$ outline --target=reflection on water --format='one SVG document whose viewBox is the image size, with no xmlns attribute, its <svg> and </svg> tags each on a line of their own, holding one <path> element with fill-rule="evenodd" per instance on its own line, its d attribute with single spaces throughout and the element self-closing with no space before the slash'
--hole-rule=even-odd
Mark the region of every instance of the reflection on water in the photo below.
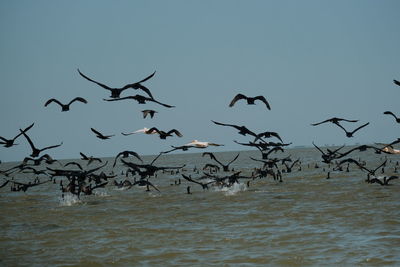
<svg viewBox="0 0 400 267">
<path fill-rule="evenodd" d="M 27 265 L 31 266 L 56 265 L 100 266 L 171 265 L 275 265 L 319 266 L 324 265 L 363 265 L 400 266 L 400 213 L 399 209 L 400 191 L 399 179 L 392 181 L 392 187 L 365 183 L 366 174 L 351 164 L 348 172 L 331 171 L 330 179 L 326 179 L 328 170 L 315 149 L 292 149 L 284 153 L 302 161 L 301 171 L 296 166 L 291 173 L 283 173 L 283 182 L 274 181 L 270 178 L 251 180 L 248 187 L 245 181 L 230 188 L 212 188 L 204 191 L 200 185 L 191 184 L 183 179 L 180 185 L 174 183 L 181 177 L 180 173 L 161 173 L 150 181 L 162 192 L 151 191 L 147 192 L 145 187 L 133 187 L 124 191 L 110 184 L 104 189 L 98 189 L 94 195 L 78 197 L 68 194 L 61 195 L 58 184 L 48 183 L 31 189 L 26 192 L 10 192 L 8 186 L 0 190 L 1 219 L 0 266 Z M 166 166 L 186 165 L 182 173 L 191 174 L 193 178 L 200 177 L 202 165 L 212 162 L 199 154 L 166 155 L 157 161 L 157 165 Z M 230 166 L 248 176 L 261 163 L 250 160 L 248 156 L 259 157 L 258 152 L 240 152 L 239 158 Z M 365 152 L 358 154 L 370 167 L 379 166 L 385 156 Z M 384 175 L 392 173 L 399 157 L 389 155 Z M 227 162 L 235 156 L 237 152 L 216 153 L 221 160 Z M 118 164 L 114 172 L 118 181 L 126 178 L 121 173 L 125 168 Z M 187 194 L 186 189 L 190 184 L 192 194 Z M 13 164 L 1 164 L 2 170 Z M 192 171 L 194 167 L 200 170 L 200 175 Z M 146 163 L 154 157 L 144 157 Z M 109 164 L 105 169 L 106 173 L 111 171 Z M 14 179 L 23 179 L 19 176 Z"/>
</svg>

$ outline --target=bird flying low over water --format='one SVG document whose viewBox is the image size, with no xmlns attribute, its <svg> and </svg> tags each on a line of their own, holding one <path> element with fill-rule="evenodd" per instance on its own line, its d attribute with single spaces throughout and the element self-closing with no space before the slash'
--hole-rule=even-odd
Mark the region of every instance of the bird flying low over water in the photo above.
<svg viewBox="0 0 400 267">
<path fill-rule="evenodd" d="M 400 81 L 394 79 L 393 81 L 396 85 L 400 86 Z"/>
<path fill-rule="evenodd" d="M 393 116 L 398 124 L 399 122 L 400 124 L 400 117 L 397 117 L 393 112 L 389 111 L 385 111 L 384 114 Z"/>
<path fill-rule="evenodd" d="M 104 135 L 95 129 L 93 128 L 91 128 L 91 131 L 94 132 L 99 139 L 104 139 L 102 140 L 108 139 L 113 136 L 115 135 Z"/>
<path fill-rule="evenodd" d="M 143 116 L 143 118 L 146 118 L 149 114 L 151 118 L 153 118 L 156 112 L 157 114 L 158 112 L 154 110 L 142 110 Z"/>
<path fill-rule="evenodd" d="M 174 106 L 162 103 L 158 101 L 153 98 L 146 97 L 141 95 L 133 95 L 135 96 L 130 96 L 118 98 L 110 99 L 102 99 L 105 101 L 117 101 L 129 99 L 135 100 L 140 104 L 146 104 L 146 101 L 154 102 L 158 104 L 168 108 L 172 108 L 176 106 Z"/>
<path fill-rule="evenodd" d="M 253 105 L 255 104 L 255 100 L 259 100 L 263 102 L 266 106 L 268 110 L 271 110 L 271 108 L 268 102 L 265 98 L 264 96 L 248 97 L 244 95 L 239 93 L 233 98 L 229 105 L 229 107 L 233 107 L 237 101 L 244 99 L 246 99 L 248 105 Z"/>
<path fill-rule="evenodd" d="M 353 137 L 353 135 L 354 133 L 362 128 L 367 126 L 368 124 L 369 126 L 369 122 L 367 123 L 362 125 L 354 130 L 350 132 L 346 130 L 343 126 L 338 123 L 335 125 L 337 125 L 345 131 L 347 137 Z"/>
<path fill-rule="evenodd" d="M 79 68 L 78 70 L 79 74 L 84 78 L 94 83 L 95 83 L 105 89 L 111 91 L 111 98 L 119 98 L 121 93 L 125 90 L 131 88 L 136 90 L 139 89 L 143 90 L 150 98 L 154 98 L 153 97 L 149 89 L 142 85 L 141 84 L 154 76 L 155 72 L 150 75 L 142 80 L 138 82 L 130 84 L 128 84 L 120 88 L 112 88 L 108 86 L 91 79 L 80 72 Z"/>
<path fill-rule="evenodd" d="M 70 106 L 73 102 L 78 101 L 87 104 L 87 102 L 84 98 L 80 97 L 76 97 L 67 104 L 62 104 L 61 102 L 54 98 L 49 99 L 45 104 L 44 106 L 47 107 L 50 103 L 54 102 L 61 106 L 63 112 L 66 111 L 68 111 L 70 108 Z"/>
<path fill-rule="evenodd" d="M 131 155 L 135 157 L 142 162 L 143 162 L 143 161 L 139 155 L 139 154 L 133 151 L 123 151 L 119 153 L 118 153 L 116 157 L 115 158 L 113 165 L 113 167 L 115 167 L 117 159 L 120 156 L 122 156 L 122 158 L 126 158 L 130 156 L 128 155 Z"/>
<path fill-rule="evenodd" d="M 386 176 L 382 177 L 376 177 L 368 181 L 371 183 L 378 183 L 382 186 L 386 186 L 390 185 L 389 182 L 390 181 L 396 179 L 398 179 L 398 176 L 391 176 L 389 177 Z"/>
<path fill-rule="evenodd" d="M 321 122 L 315 123 L 310 125 L 315 126 L 328 122 L 330 122 L 336 124 L 337 124 L 341 121 L 352 122 L 354 123 L 359 121 L 357 120 L 351 120 L 340 118 L 335 117 L 328 119 Z"/>
</svg>

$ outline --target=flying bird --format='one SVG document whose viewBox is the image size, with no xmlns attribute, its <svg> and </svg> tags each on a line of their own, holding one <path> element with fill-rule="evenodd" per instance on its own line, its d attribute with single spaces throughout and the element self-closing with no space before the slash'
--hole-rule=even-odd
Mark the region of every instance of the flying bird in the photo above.
<svg viewBox="0 0 400 267">
<path fill-rule="evenodd" d="M 394 79 L 393 81 L 396 85 L 400 86 L 400 81 Z"/>
<path fill-rule="evenodd" d="M 166 139 L 166 137 L 172 136 L 173 132 L 176 136 L 181 137 L 183 136 L 179 131 L 175 129 L 171 129 L 171 130 L 167 132 L 160 130 L 159 130 L 155 127 L 153 127 L 151 128 L 144 133 L 149 134 L 153 134 L 154 132 L 158 134 L 159 134 L 160 139 Z"/>
<path fill-rule="evenodd" d="M 91 128 L 91 131 L 95 133 L 97 138 L 105 140 L 110 138 L 115 135 L 104 135 L 98 131 L 93 128 Z"/>
<path fill-rule="evenodd" d="M 120 133 L 125 136 L 126 136 L 138 133 L 152 134 L 156 134 L 158 132 L 156 131 L 149 131 L 150 129 L 146 127 L 143 128 L 130 133 Z"/>
<path fill-rule="evenodd" d="M 337 125 L 345 131 L 347 137 L 353 137 L 353 134 L 362 128 L 367 126 L 368 124 L 369 126 L 369 122 L 367 123 L 362 125 L 354 130 L 350 132 L 346 130 L 343 126 L 338 123 L 339 124 L 335 124 Z"/>
<path fill-rule="evenodd" d="M 86 160 L 88 161 L 87 165 L 91 164 L 93 161 L 97 161 L 101 163 L 102 163 L 102 160 L 99 158 L 97 158 L 92 156 L 88 157 L 90 156 L 87 156 L 81 152 L 80 151 L 81 158 L 82 160 Z"/>
<path fill-rule="evenodd" d="M 239 134 L 244 135 L 249 134 L 247 135 L 251 135 L 257 138 L 257 134 L 256 134 L 248 129 L 244 126 L 240 126 L 231 124 L 226 124 L 217 122 L 212 120 L 212 122 L 218 125 L 225 126 L 233 127 L 234 128 L 238 130 L 239 130 Z"/>
<path fill-rule="evenodd" d="M 218 144 L 210 142 L 199 141 L 197 140 L 193 140 L 193 141 L 189 143 L 184 145 L 183 147 L 190 147 L 203 148 L 207 148 L 209 146 L 223 146 L 222 144 Z"/>
<path fill-rule="evenodd" d="M 156 112 L 157 114 L 158 112 L 154 110 L 142 110 L 143 116 L 143 118 L 146 118 L 149 114 L 151 118 L 153 118 Z"/>
<path fill-rule="evenodd" d="M 310 125 L 315 126 L 325 123 L 330 122 L 335 124 L 339 124 L 340 121 L 352 122 L 354 123 L 359 121 L 357 120 L 351 120 L 340 118 L 335 117 L 328 119 L 321 122 L 315 123 Z"/>
<path fill-rule="evenodd" d="M 203 157 L 207 155 L 208 156 L 213 160 L 222 166 L 223 170 L 223 171 L 227 172 L 229 171 L 229 167 L 231 163 L 232 163 L 238 158 L 240 153 L 237 154 L 236 157 L 234 157 L 231 161 L 226 164 L 224 164 L 217 159 L 213 153 L 209 152 L 204 152 L 202 155 Z"/>
<path fill-rule="evenodd" d="M 70 107 L 70 106 L 73 102 L 78 101 L 87 104 L 87 102 L 84 98 L 80 97 L 76 97 L 67 104 L 64 104 L 57 100 L 58 99 L 53 98 L 49 99 L 45 104 L 44 106 L 47 107 L 50 103 L 54 102 L 61 106 L 63 112 L 68 111 L 69 111 Z"/>
<path fill-rule="evenodd" d="M 378 183 L 382 186 L 386 186 L 390 185 L 389 182 L 390 181 L 396 179 L 398 179 L 398 176 L 391 176 L 389 177 L 386 176 L 382 177 L 376 177 L 368 181 L 371 183 Z"/>
<path fill-rule="evenodd" d="M 14 143 L 17 138 L 22 135 L 22 132 L 21 132 L 13 138 L 12 139 L 8 139 L 1 136 L 0 137 L 0 144 L 3 145 L 5 146 L 3 147 L 10 147 L 16 145 L 18 145 Z M 34 123 L 32 123 L 32 124 L 23 130 L 23 132 L 27 132 L 29 129 L 33 127 Z"/>
<path fill-rule="evenodd" d="M 136 90 L 139 89 L 143 90 L 150 98 L 154 98 L 153 97 L 149 89 L 142 85 L 141 84 L 154 76 L 155 72 L 150 75 L 142 80 L 138 82 L 130 84 L 128 84 L 121 88 L 112 88 L 108 86 L 91 79 L 80 72 L 79 68 L 78 70 L 79 74 L 84 78 L 94 83 L 95 83 L 105 89 L 111 91 L 111 98 L 119 98 L 121 93 L 125 90 L 131 88 Z"/>
<path fill-rule="evenodd" d="M 153 98 L 147 97 L 140 95 L 136 94 L 138 95 L 123 97 L 119 98 L 107 99 L 102 99 L 105 101 L 117 101 L 129 99 L 135 100 L 140 104 L 146 104 L 146 100 L 147 101 L 153 102 L 168 108 L 172 108 L 176 106 L 174 106 L 162 103 L 158 101 Z"/>
<path fill-rule="evenodd" d="M 398 117 L 393 113 L 390 111 L 385 111 L 384 114 L 393 116 L 398 124 L 399 122 L 400 124 L 400 117 Z"/>
<path fill-rule="evenodd" d="M 34 157 L 38 157 L 39 155 L 42 151 L 58 147 L 62 145 L 63 143 L 62 141 L 60 144 L 46 147 L 41 149 L 36 148 L 33 143 L 29 136 L 23 130 L 19 129 L 20 131 L 24 136 L 28 142 L 31 147 L 32 151 L 31 155 L 29 156 Z"/>
<path fill-rule="evenodd" d="M 115 167 L 117 159 L 120 156 L 122 156 L 122 158 L 126 158 L 130 156 L 128 155 L 131 155 L 135 157 L 142 162 L 143 162 L 143 161 L 139 155 L 139 154 L 133 151 L 123 151 L 119 153 L 118 153 L 116 157 L 115 158 L 114 162 L 113 167 Z"/>
<path fill-rule="evenodd" d="M 271 110 L 271 108 L 268 102 L 265 98 L 264 96 L 248 97 L 244 95 L 239 93 L 233 98 L 229 105 L 229 107 L 233 107 L 236 102 L 240 100 L 245 99 L 247 100 L 247 104 L 249 105 L 253 105 L 255 104 L 255 100 L 259 100 L 263 102 L 266 106 L 268 110 Z"/>
</svg>

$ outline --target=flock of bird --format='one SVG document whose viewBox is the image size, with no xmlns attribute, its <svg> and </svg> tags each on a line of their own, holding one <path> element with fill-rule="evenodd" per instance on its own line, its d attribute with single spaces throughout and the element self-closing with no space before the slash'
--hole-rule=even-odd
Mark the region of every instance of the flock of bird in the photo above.
<svg viewBox="0 0 400 267">
<path fill-rule="evenodd" d="M 282 173 L 290 173 L 296 166 L 300 171 L 303 165 L 300 159 L 293 160 L 290 155 L 282 158 L 273 157 L 279 152 L 283 152 L 292 143 L 285 143 L 277 132 L 267 131 L 257 133 L 244 126 L 219 122 L 212 120 L 215 125 L 232 128 L 242 135 L 251 138 L 246 144 L 233 140 L 237 144 L 251 148 L 256 148 L 261 153 L 260 158 L 249 157 L 255 162 L 262 163 L 260 167 L 252 169 L 250 173 L 235 170 L 231 165 L 239 158 L 240 152 L 226 163 L 210 152 L 203 152 L 202 156 L 211 160 L 200 169 L 194 168 L 190 175 L 186 166 L 159 166 L 155 164 L 159 157 L 177 150 L 185 151 L 196 148 L 204 149 L 210 146 L 222 146 L 224 145 L 211 142 L 194 140 L 181 146 L 171 146 L 170 150 L 161 152 L 149 163 L 144 163 L 140 155 L 134 151 L 122 151 L 115 156 L 111 172 L 107 175 L 102 169 L 109 164 L 100 158 L 88 156 L 80 152 L 81 160 L 87 163 L 84 167 L 82 162 L 70 161 L 61 166 L 53 167 L 61 162 L 42 152 L 62 146 L 63 142 L 38 149 L 28 134 L 34 123 L 19 131 L 14 137 L 10 139 L 0 136 L 0 144 L 7 148 L 15 146 L 16 139 L 24 137 L 31 149 L 31 154 L 23 159 L 21 163 L 6 170 L 0 170 L 0 174 L 3 178 L 0 188 L 10 184 L 10 191 L 26 191 L 32 187 L 41 185 L 49 182 L 59 184 L 62 194 L 67 193 L 79 196 L 93 194 L 94 190 L 109 185 L 109 180 L 113 179 L 111 186 L 128 190 L 134 186 L 144 186 L 148 191 L 152 190 L 161 191 L 151 181 L 160 172 L 165 172 L 173 174 L 177 177 L 173 185 L 181 185 L 181 178 L 189 183 L 186 188 L 186 194 L 192 194 L 191 185 L 199 185 L 204 190 L 214 187 L 230 187 L 245 180 L 248 187 L 251 181 L 257 179 L 271 177 L 278 182 L 282 182 Z M 378 167 L 370 168 L 363 160 L 350 157 L 353 152 L 373 151 L 378 154 L 400 154 L 400 150 L 393 147 L 400 142 L 400 138 L 388 144 L 362 145 L 346 150 L 344 146 L 334 149 L 328 148 L 324 150 L 313 143 L 314 147 L 321 153 L 322 163 L 326 164 L 325 169 L 336 171 L 348 171 L 351 163 L 367 174 L 366 182 L 389 186 L 389 181 L 399 178 L 393 173 L 397 173 L 398 161 L 390 175 L 386 175 L 384 169 L 389 162 L 386 158 Z M 142 84 L 155 76 L 155 72 L 138 82 L 129 84 L 119 88 L 113 88 L 92 79 L 85 75 L 78 69 L 79 76 L 111 92 L 110 98 L 103 101 L 119 101 L 131 99 L 141 104 L 152 102 L 167 108 L 174 108 L 175 106 L 163 103 L 155 99 L 150 89 Z M 353 124 L 359 121 L 334 117 L 310 125 L 315 126 L 331 123 L 343 130 L 346 137 L 351 138 L 355 133 L 368 126 L 369 122 L 357 126 L 351 131 L 344 127 L 344 123 Z M 175 136 L 182 137 L 182 133 L 178 129 L 161 130 L 156 127 L 139 129 L 129 133 L 120 133 L 125 136 L 136 134 L 158 135 L 159 139 L 164 139 Z M 237 102 L 244 100 L 250 105 L 255 105 L 257 101 L 264 103 L 267 110 L 271 110 L 270 104 L 263 95 L 252 97 L 239 93 L 231 101 L 228 106 L 233 108 Z M 59 104 L 62 112 L 69 111 L 72 103 L 77 102 L 88 104 L 87 100 L 81 97 L 75 97 L 67 105 L 54 98 L 45 101 L 44 108 L 53 103 Z M 37 177 L 32 181 L 17 181 L 14 176 L 19 173 L 33 174 Z M 96 129 L 90 128 L 96 137 L 103 140 L 110 139 L 115 134 L 105 134 Z M 121 97 L 122 92 L 129 89 L 138 90 L 144 93 Z M 125 168 L 120 175 L 124 178 L 119 180 L 118 175 L 113 171 L 118 163 Z M 145 119 L 147 116 L 154 117 L 157 111 L 145 108 L 142 112 Z M 400 124 L 400 118 L 390 111 L 386 111 L 382 114 L 393 116 L 396 122 Z M 400 81 L 394 80 L 395 85 L 400 86 Z M 99 164 L 92 168 L 88 166 L 92 164 Z M 328 170 L 326 179 L 331 178 Z M 37 169 L 45 164 L 45 169 Z M 376 175 L 380 169 L 382 176 Z M 315 169 L 320 167 L 315 163 Z M 57 183 L 56 177 L 61 178 Z M 268 140 L 274 137 L 274 141 Z"/>
</svg>

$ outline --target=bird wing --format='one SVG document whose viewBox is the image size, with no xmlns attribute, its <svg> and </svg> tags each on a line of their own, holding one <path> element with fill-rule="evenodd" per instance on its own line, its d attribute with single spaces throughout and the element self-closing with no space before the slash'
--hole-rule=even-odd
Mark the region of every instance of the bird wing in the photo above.
<svg viewBox="0 0 400 267">
<path fill-rule="evenodd" d="M 230 161 L 227 165 L 229 165 L 235 161 L 236 159 L 237 161 L 237 157 L 238 158 L 240 153 L 238 153 L 235 158 Z"/>
<path fill-rule="evenodd" d="M 397 117 L 393 112 L 389 111 L 386 111 L 382 114 L 391 115 L 396 119 L 397 119 Z"/>
<path fill-rule="evenodd" d="M 77 97 L 73 99 L 67 104 L 69 105 L 76 101 L 77 101 L 87 104 L 88 103 L 87 100 L 81 97 Z"/>
<path fill-rule="evenodd" d="M 396 85 L 400 86 L 400 82 L 394 79 L 393 81 Z"/>
<path fill-rule="evenodd" d="M 98 136 L 104 137 L 105 136 L 98 131 L 93 128 L 91 128 L 92 133 L 93 132 Z"/>
<path fill-rule="evenodd" d="M 82 74 L 78 68 L 78 70 L 79 74 L 84 78 L 94 83 L 95 83 L 100 86 L 103 87 L 103 88 L 108 90 L 112 90 L 113 89 L 108 86 L 103 84 L 91 79 L 83 74 L 83 72 Z"/>
<path fill-rule="evenodd" d="M 386 184 L 387 183 L 391 180 L 397 179 L 400 177 L 396 176 L 391 176 L 386 180 Z"/>
<path fill-rule="evenodd" d="M 43 151 L 49 149 L 55 148 L 60 146 L 64 143 L 62 141 L 60 144 L 56 145 L 49 146 L 41 149 L 40 151 Z"/>
<path fill-rule="evenodd" d="M 146 98 L 147 101 L 151 101 L 161 105 L 168 108 L 174 108 L 175 106 L 170 105 L 162 103 L 152 98 Z"/>
<path fill-rule="evenodd" d="M 232 100 L 229 105 L 229 107 L 235 106 L 233 105 L 239 100 L 243 99 L 247 99 L 248 98 L 244 95 L 239 93 L 239 94 L 236 95 Z"/>
<path fill-rule="evenodd" d="M 174 129 L 171 130 L 167 132 L 168 135 L 174 133 L 179 137 L 182 137 L 183 136 L 178 130 Z"/>
<path fill-rule="evenodd" d="M 354 133 L 362 128 L 367 126 L 368 124 L 369 126 L 369 122 L 367 123 L 363 125 L 362 125 L 354 130 L 353 130 L 352 134 L 354 134 Z"/>
<path fill-rule="evenodd" d="M 271 109 L 270 105 L 264 96 L 257 96 L 255 97 L 254 98 L 254 99 L 259 100 L 265 103 L 266 106 L 268 110 L 272 110 Z"/>
<path fill-rule="evenodd" d="M 46 108 L 47 106 L 48 105 L 53 102 L 54 102 L 60 105 L 60 106 L 64 106 L 63 105 L 61 102 L 54 98 L 52 98 L 48 100 L 47 101 L 44 105 Z"/>
<path fill-rule="evenodd" d="M 34 126 L 34 123 L 32 123 L 32 124 L 23 130 L 23 132 L 26 132 Z M 21 135 L 22 135 L 22 132 L 21 132 L 16 136 L 15 135 L 14 140 L 17 138 Z"/>
<path fill-rule="evenodd" d="M 21 131 L 23 130 L 19 129 L 21 133 L 22 134 L 23 134 L 25 138 L 26 138 L 32 149 L 33 150 L 37 149 L 36 148 L 33 143 L 29 136 L 24 132 L 26 131 Z"/>
</svg>

